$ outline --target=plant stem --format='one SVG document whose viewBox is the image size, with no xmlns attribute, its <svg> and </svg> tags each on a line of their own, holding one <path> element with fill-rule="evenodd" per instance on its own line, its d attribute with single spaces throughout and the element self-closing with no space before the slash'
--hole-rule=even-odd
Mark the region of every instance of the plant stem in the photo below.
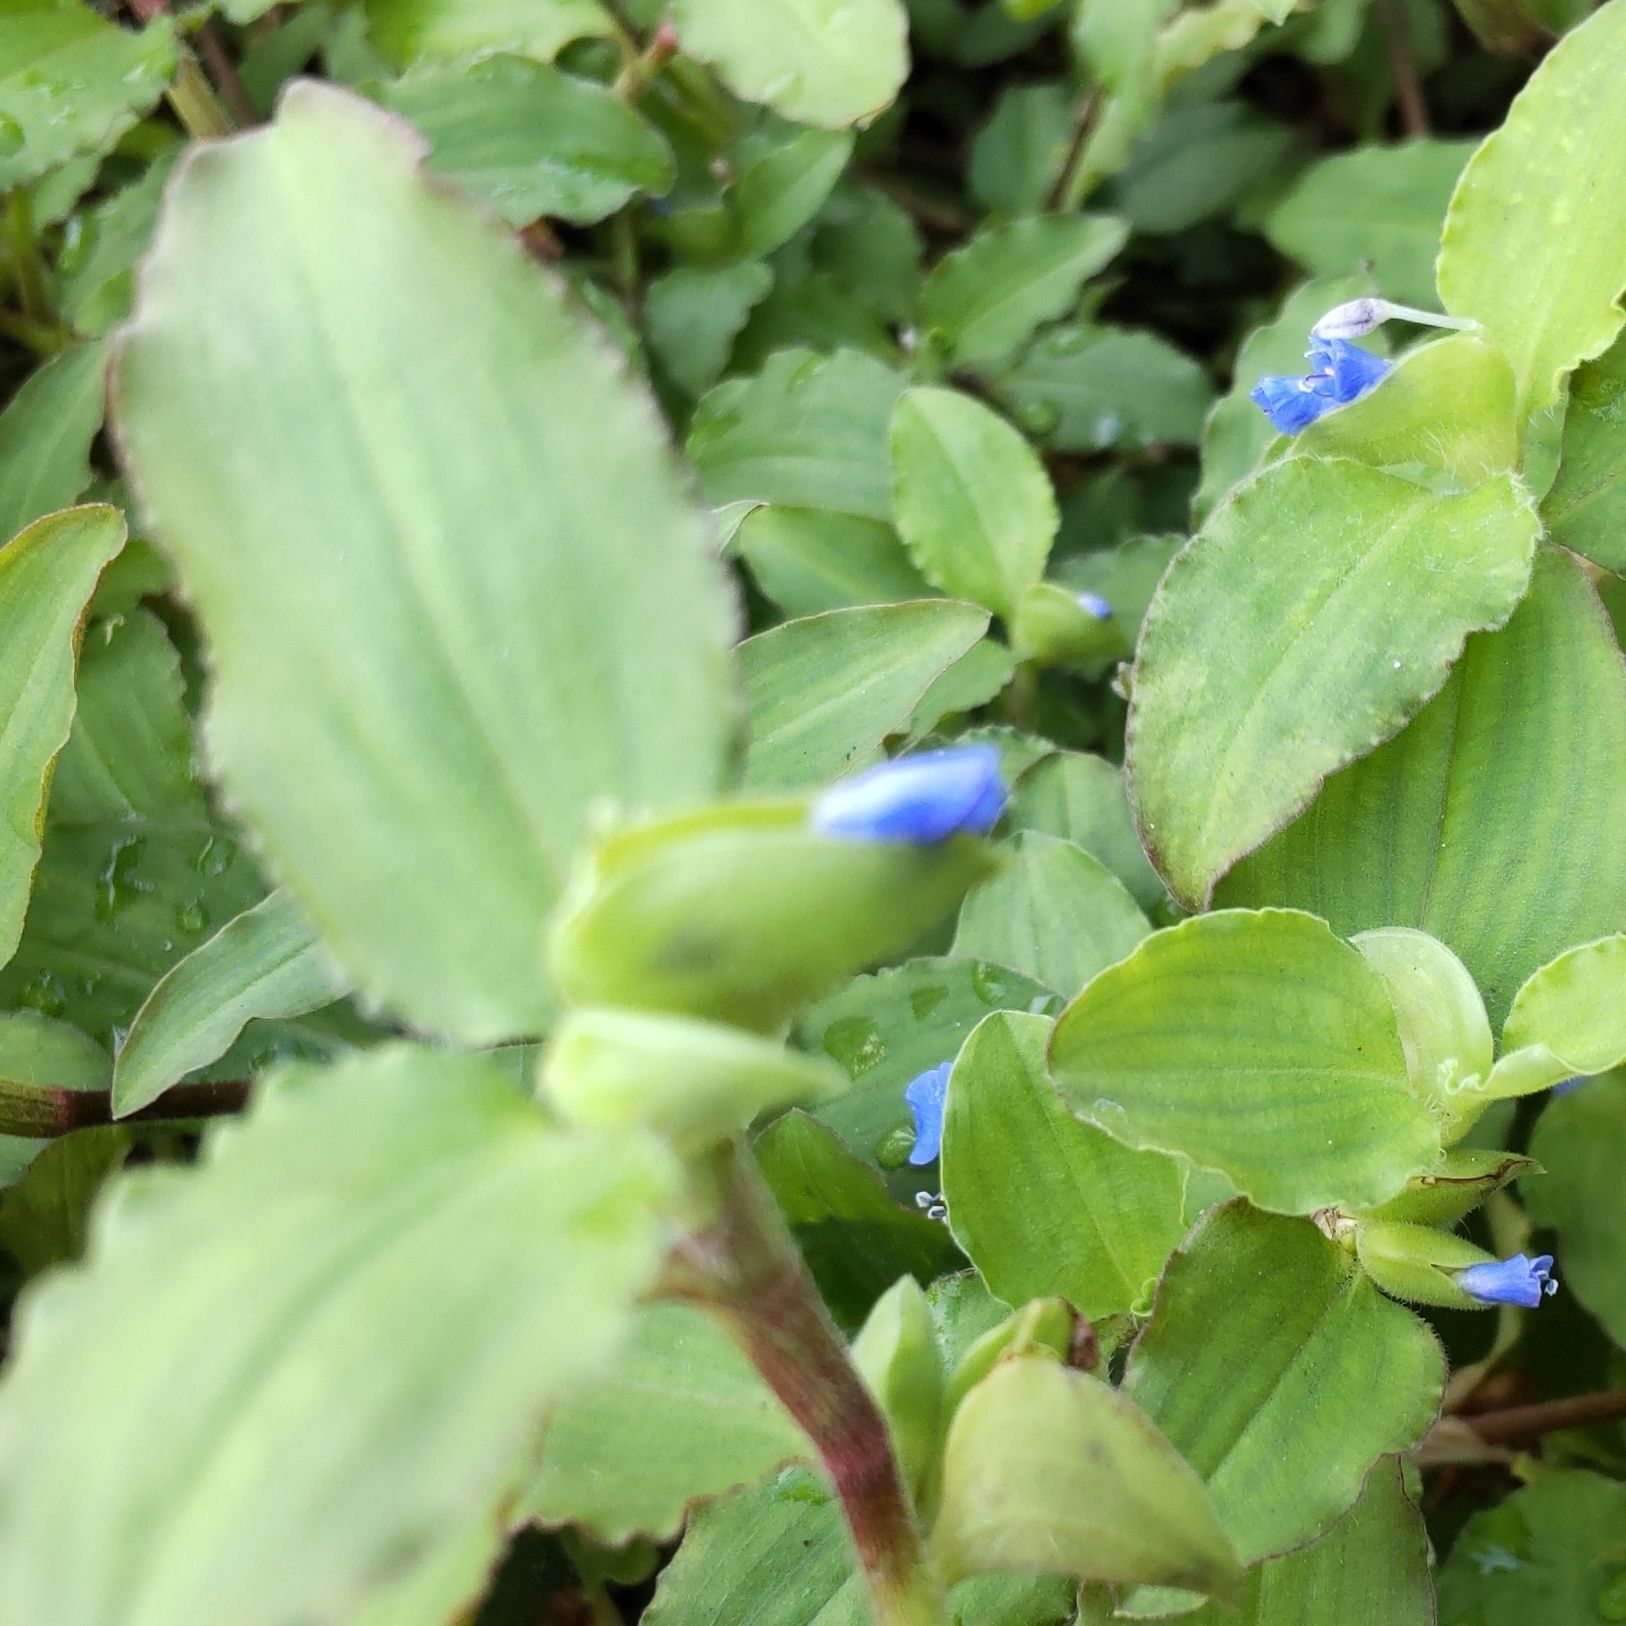
<svg viewBox="0 0 1626 1626">
<path fill-rule="evenodd" d="M 1381 0 L 1379 11 L 1380 26 L 1385 37 L 1393 81 L 1403 129 L 1407 137 L 1424 137 L 1430 133 L 1430 120 L 1414 52 L 1409 21 L 1398 0 Z"/>
<path fill-rule="evenodd" d="M 22 316 L 26 321 L 45 324 L 49 313 L 49 302 L 43 265 L 34 231 L 31 199 L 25 190 L 17 187 L 6 200 L 6 229 L 15 272 L 18 297 Z"/>
<path fill-rule="evenodd" d="M 1053 210 L 1072 212 L 1080 208 L 1094 181 L 1090 163 L 1092 139 L 1101 111 L 1103 94 L 1099 87 L 1092 87 L 1080 103 L 1067 157 L 1053 189 L 1050 205 Z"/>
<path fill-rule="evenodd" d="M 1470 1428 L 1489 1444 L 1534 1438 L 1547 1433 L 1626 1418 L 1626 1387 L 1473 1415 L 1459 1415 L 1456 1420 Z"/>
<path fill-rule="evenodd" d="M 259 121 L 259 112 L 238 73 L 214 19 L 206 19 L 199 28 L 196 36 L 198 53 L 218 89 L 220 99 L 239 127 L 251 126 Z"/>
<path fill-rule="evenodd" d="M 813 1443 L 837 1493 L 872 1600 L 877 1626 L 943 1626 L 946 1617 L 941 1590 L 929 1570 L 884 1417 L 852 1364 L 801 1257 L 746 1147 L 735 1141 L 718 1153 L 706 1171 L 714 1178 L 717 1217 L 709 1227 L 676 1250 L 664 1286 L 668 1294 L 701 1304 L 717 1316 Z"/>
<path fill-rule="evenodd" d="M 166 91 L 166 98 L 186 132 L 195 139 L 212 139 L 232 134 L 237 127 L 225 109 L 191 49 L 183 40 L 177 40 L 177 75 Z M 149 23 L 168 12 L 167 0 L 129 0 L 130 9 L 140 21 Z"/>
<path fill-rule="evenodd" d="M 0 1079 L 0 1133 L 36 1138 L 56 1138 L 80 1129 L 113 1123 L 195 1119 L 238 1112 L 247 1102 L 250 1086 L 244 1081 L 224 1081 L 176 1085 L 144 1107 L 118 1121 L 113 1117 L 111 1090 L 79 1090 L 53 1085 L 31 1085 Z"/>
</svg>

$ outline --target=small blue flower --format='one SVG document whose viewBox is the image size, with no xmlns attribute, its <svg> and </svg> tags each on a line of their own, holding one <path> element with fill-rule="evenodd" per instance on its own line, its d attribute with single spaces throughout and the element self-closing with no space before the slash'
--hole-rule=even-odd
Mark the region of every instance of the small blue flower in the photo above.
<svg viewBox="0 0 1626 1626">
<path fill-rule="evenodd" d="M 1113 619 L 1114 611 L 1110 602 L 1100 595 L 1089 591 L 1082 591 L 1077 596 L 1077 602 L 1084 611 L 1098 620 L 1105 621 Z"/>
<path fill-rule="evenodd" d="M 1335 408 L 1350 403 L 1375 386 L 1390 370 L 1392 363 L 1342 339 L 1313 337 L 1306 355 L 1313 369 L 1303 377 L 1272 375 L 1260 379 L 1250 392 L 1250 399 L 1263 410 L 1275 428 L 1284 433 L 1295 434 Z"/>
<path fill-rule="evenodd" d="M 1587 1082 L 1590 1075 L 1574 1075 L 1550 1087 L 1551 1095 L 1555 1097 L 1567 1095 L 1583 1084 Z"/>
<path fill-rule="evenodd" d="M 1486 1303 L 1505 1303 L 1533 1309 L 1539 1306 L 1542 1296 L 1556 1294 L 1558 1283 L 1551 1277 L 1552 1255 L 1541 1255 L 1532 1259 L 1521 1253 L 1505 1260 L 1473 1265 L 1457 1273 L 1455 1283 L 1474 1298 Z"/>
<path fill-rule="evenodd" d="M 884 763 L 836 784 L 816 799 L 811 814 L 812 826 L 822 834 L 840 838 L 930 844 L 964 833 L 986 834 L 997 821 L 1007 799 L 997 750 L 987 744 L 929 752 Z"/>
<path fill-rule="evenodd" d="M 904 1094 L 915 1121 L 916 1140 L 908 1159 L 912 1165 L 921 1166 L 934 1161 L 940 1154 L 946 1097 L 952 1066 L 951 1062 L 945 1062 L 920 1074 L 906 1086 Z"/>
</svg>

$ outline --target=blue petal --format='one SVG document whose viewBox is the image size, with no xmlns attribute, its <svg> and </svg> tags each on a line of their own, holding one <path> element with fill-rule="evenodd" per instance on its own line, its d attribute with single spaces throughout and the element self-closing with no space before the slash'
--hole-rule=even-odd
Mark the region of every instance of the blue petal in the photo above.
<svg viewBox="0 0 1626 1626">
<path fill-rule="evenodd" d="M 946 1097 L 952 1064 L 945 1062 L 919 1075 L 906 1086 L 904 1094 L 915 1121 L 916 1141 L 907 1158 L 911 1165 L 922 1166 L 935 1160 L 940 1154 Z"/>
<path fill-rule="evenodd" d="M 1006 799 L 997 749 L 979 745 L 926 753 L 885 763 L 834 785 L 816 800 L 811 813 L 812 825 L 823 834 L 840 838 L 931 844 L 962 833 L 986 834 L 996 823 Z"/>
<path fill-rule="evenodd" d="M 1271 375 L 1260 379 L 1250 391 L 1250 398 L 1264 413 L 1278 431 L 1289 434 L 1298 433 L 1339 403 L 1316 387 L 1317 380 Z"/>
<path fill-rule="evenodd" d="M 1470 1266 L 1457 1274 L 1456 1282 L 1467 1293 L 1484 1303 L 1505 1303 L 1531 1309 L 1538 1307 L 1544 1293 L 1550 1296 L 1557 1291 L 1557 1283 L 1551 1278 L 1552 1256 L 1544 1255 L 1530 1258 L 1521 1253 L 1504 1260 Z"/>
<path fill-rule="evenodd" d="M 1580 1074 L 1572 1076 L 1556 1084 L 1551 1087 L 1551 1095 L 1556 1097 L 1568 1094 L 1586 1082 L 1591 1075 Z"/>
<path fill-rule="evenodd" d="M 1342 339 L 1325 339 L 1313 338 L 1307 356 L 1315 373 L 1331 379 L 1333 397 L 1338 405 L 1351 402 L 1381 381 L 1392 368 L 1390 362 Z"/>
<path fill-rule="evenodd" d="M 1077 602 L 1084 611 L 1100 621 L 1111 620 L 1115 612 L 1110 602 L 1100 595 L 1089 591 L 1082 591 L 1077 596 Z"/>
</svg>

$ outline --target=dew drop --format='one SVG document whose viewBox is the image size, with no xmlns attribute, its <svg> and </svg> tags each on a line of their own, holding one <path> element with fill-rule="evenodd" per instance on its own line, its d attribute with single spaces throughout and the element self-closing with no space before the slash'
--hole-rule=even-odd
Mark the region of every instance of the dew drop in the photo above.
<svg viewBox="0 0 1626 1626">
<path fill-rule="evenodd" d="M 823 1036 L 823 1046 L 827 1053 L 855 1079 L 872 1069 L 886 1058 L 887 1049 L 876 1022 L 869 1017 L 854 1017 L 833 1022 Z"/>
<path fill-rule="evenodd" d="M 194 899 L 176 908 L 175 916 L 177 925 L 183 931 L 194 934 L 203 931 L 210 923 L 210 917 L 207 909 L 201 899 Z"/>
<path fill-rule="evenodd" d="M 236 856 L 236 844 L 230 838 L 219 835 L 210 835 L 205 841 L 194 861 L 194 867 L 201 873 L 210 877 L 220 877 L 229 869 Z"/>
<path fill-rule="evenodd" d="M 1018 403 L 1016 410 L 1017 419 L 1030 434 L 1045 435 L 1055 430 L 1060 421 L 1060 411 L 1052 402 L 1031 398 Z"/>
<path fill-rule="evenodd" d="M 30 976 L 19 990 L 19 1000 L 26 1007 L 49 1017 L 60 1017 L 67 1008 L 67 990 L 61 979 L 49 971 L 41 970 Z"/>
<path fill-rule="evenodd" d="M 911 1011 L 916 1020 L 924 1021 L 948 998 L 948 989 L 942 985 L 928 985 L 911 990 L 910 1001 Z"/>
<path fill-rule="evenodd" d="M 134 872 L 145 846 L 144 837 L 130 835 L 116 838 L 97 880 L 93 906 L 96 919 L 109 924 L 127 904 L 145 889 L 135 879 Z"/>
<path fill-rule="evenodd" d="M 8 115 L 0 114 L 0 158 L 13 157 L 22 150 L 26 139 L 24 130 L 19 123 Z"/>
<path fill-rule="evenodd" d="M 889 1172 L 905 1167 L 916 1140 L 914 1130 L 905 1124 L 893 1128 L 878 1138 L 874 1145 L 873 1151 L 878 1167 Z"/>
</svg>

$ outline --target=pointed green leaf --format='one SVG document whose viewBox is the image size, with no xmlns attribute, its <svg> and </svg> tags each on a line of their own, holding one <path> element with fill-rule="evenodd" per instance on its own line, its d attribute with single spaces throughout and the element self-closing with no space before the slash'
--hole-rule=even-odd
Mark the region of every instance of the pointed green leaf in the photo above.
<svg viewBox="0 0 1626 1626">
<path fill-rule="evenodd" d="M 916 386 L 900 398 L 889 430 L 897 527 L 922 574 L 945 593 L 972 600 L 1009 620 L 1023 593 L 1041 579 L 1059 521 L 1048 474 L 1024 438 L 1003 419 L 971 397 L 949 389 Z"/>
<path fill-rule="evenodd" d="M 633 109 L 596 83 L 520 57 L 499 56 L 453 66 L 430 66 L 377 89 L 378 101 L 411 121 L 429 144 L 427 168 L 459 183 L 512 225 L 524 226 L 545 215 L 583 224 L 601 220 L 641 193 L 657 197 L 669 190 L 675 177 L 674 158 L 664 138 Z"/>
<path fill-rule="evenodd" d="M 1439 1131 L 1426 1105 L 1411 1093 L 1393 1008 L 1378 974 L 1319 920 L 1292 911 L 1228 911 L 1197 917 L 1155 934 L 1126 959 L 1098 975 L 1061 1015 L 1051 1045 L 1051 1073 L 1071 1110 L 1130 1145 L 1183 1155 L 1200 1167 L 1218 1170 L 1262 1207 L 1292 1215 L 1331 1205 L 1370 1206 L 1391 1196 L 1439 1156 Z"/>
<path fill-rule="evenodd" d="M 1176 1161 L 1129 1148 L 1069 1113 L 1044 1074 L 1044 1048 L 1050 1025 L 1044 1018 L 996 1013 L 980 1023 L 955 1062 L 945 1119 L 942 1181 L 953 1235 L 996 1294 L 1014 1307 L 1047 1295 L 1063 1297 L 1089 1319 L 1148 1307 L 1157 1277 L 1183 1232 L 1184 1171 Z"/>
<path fill-rule="evenodd" d="M 829 1055 L 847 1072 L 853 1084 L 848 1093 L 820 1109 L 818 1116 L 837 1130 L 866 1160 L 880 1161 L 895 1132 L 905 1130 L 911 1121 L 902 1091 L 916 1075 L 953 1059 L 968 1035 L 991 1010 L 1055 1011 L 1061 1002 L 1029 978 L 997 967 L 951 959 L 918 959 L 853 981 L 815 1005 L 799 1024 L 798 1039 L 803 1046 Z"/>
<path fill-rule="evenodd" d="M 1551 540 L 1619 574 L 1626 574 L 1626 340 L 1620 340 L 1600 358 L 1578 369 L 1573 378 L 1563 428 L 1561 459 L 1555 481 L 1543 501 L 1542 512 Z"/>
<path fill-rule="evenodd" d="M 794 508 L 824 509 L 890 523 L 892 510 L 886 429 L 904 381 L 885 364 L 851 349 L 825 357 L 801 348 L 774 353 L 755 377 L 727 379 L 702 398 L 691 424 L 686 451 L 700 473 L 707 499 L 716 506 L 745 499 Z"/>
<path fill-rule="evenodd" d="M 1574 1076 L 1598 1074 L 1626 1063 L 1626 935 L 1616 935 L 1567 951 L 1532 974 L 1516 993 L 1503 1028 L 1500 1055 L 1486 1083 L 1485 1094 L 1492 1098 L 1529 1094 Z"/>
<path fill-rule="evenodd" d="M 692 397 L 702 394 L 724 371 L 735 340 L 744 328 L 753 309 L 765 298 L 774 283 L 771 268 L 759 261 L 748 260 L 722 267 L 680 265 L 651 281 L 646 290 L 644 312 L 646 340 L 668 376 Z"/>
<path fill-rule="evenodd" d="M 1225 904 L 1291 904 L 1325 916 L 1340 935 L 1399 924 L 1420 928 L 1450 946 L 1474 976 L 1493 1022 L 1500 1021 L 1518 984 L 1557 953 L 1626 926 L 1626 845 L 1596 838 L 1626 802 L 1626 676 L 1614 635 L 1591 587 L 1572 561 L 1555 550 L 1541 549 L 1530 592 L 1503 632 L 1473 637 L 1443 690 L 1393 742 L 1330 780 L 1306 814 L 1232 873 L 1219 894 Z"/>
<path fill-rule="evenodd" d="M 673 19 L 684 51 L 714 65 L 729 88 L 745 100 L 765 103 L 790 120 L 833 128 L 869 122 L 892 102 L 908 74 L 907 19 L 901 0 L 673 0 Z"/>
<path fill-rule="evenodd" d="M 918 1503 L 935 1480 L 943 1421 L 944 1381 L 943 1362 L 926 1293 L 914 1276 L 903 1275 L 878 1299 L 851 1343 L 850 1356 L 854 1367 L 882 1411 L 905 1485 Z"/>
<path fill-rule="evenodd" d="M 1614 1073 L 1590 1081 L 1544 1107 L 1531 1141 L 1531 1153 L 1547 1172 L 1520 1188 L 1535 1222 L 1557 1228 L 1559 1269 L 1563 1284 L 1603 1325 L 1616 1344 L 1626 1347 L 1626 1256 L 1621 1249 L 1619 1205 L 1620 1171 L 1626 1164 L 1626 1074 Z"/>
<path fill-rule="evenodd" d="M 700 516 L 684 490 L 648 403 L 549 275 L 476 212 L 423 180 L 401 127 L 341 91 L 301 83 L 268 129 L 193 156 L 174 187 L 118 366 L 119 430 L 155 536 L 174 558 L 212 649 L 212 752 L 283 878 L 363 989 L 431 1028 L 482 1041 L 535 1031 L 551 1003 L 534 961 L 537 933 L 594 803 L 610 797 L 634 806 L 696 800 L 718 784 L 728 737 L 725 652 L 730 610 Z"/>
<path fill-rule="evenodd" d="M 793 127 L 780 138 L 762 136 L 757 146 L 750 139 L 731 195 L 738 223 L 738 251 L 749 256 L 764 256 L 788 242 L 818 213 L 852 156 L 853 138 L 849 133 Z"/>
<path fill-rule="evenodd" d="M 1105 866 L 1073 843 L 1037 832 L 1023 832 L 1012 841 L 1010 859 L 994 877 L 972 892 L 963 904 L 952 952 L 956 957 L 998 965 L 1026 975 L 1065 998 L 1073 997 L 1093 976 L 1130 953 L 1151 931 L 1150 924 L 1125 888 Z"/>
<path fill-rule="evenodd" d="M 53 762 L 66 741 L 75 706 L 74 676 L 87 606 L 100 574 L 126 540 L 122 515 L 109 506 L 88 506 L 46 516 L 23 530 L 0 550 L 0 738 L 0 783 L 5 790 L 4 819 L 0 823 L 0 959 L 9 958 L 21 934 L 35 868 L 40 859 L 46 797 Z"/>
<path fill-rule="evenodd" d="M 615 26 L 600 0 L 550 0 L 540 7 L 531 0 L 366 0 L 369 41 L 390 59 L 403 64 L 422 59 L 448 60 L 508 51 L 550 63 L 566 45 L 578 39 L 611 35 Z M 259 7 L 263 0 L 225 0 L 228 13 L 243 4 Z"/>
<path fill-rule="evenodd" d="M 988 1570 L 1040 1571 L 1119 1583 L 1152 1582 L 1204 1592 L 1230 1592 L 1239 1577 L 1236 1556 L 1200 1478 L 1136 1406 L 1105 1382 L 1042 1357 L 1005 1361 L 970 1391 L 956 1412 L 945 1450 L 942 1502 L 931 1538 L 938 1565 L 954 1579 Z"/>
<path fill-rule="evenodd" d="M 116 25 L 79 0 L 8 0 L 0 69 L 0 192 L 34 181 L 80 153 L 101 154 L 158 99 L 175 68 L 174 27 L 166 14 L 139 32 Z"/>
<path fill-rule="evenodd" d="M 1392 300 L 1429 307 L 1435 303 L 1434 267 L 1442 224 L 1456 182 L 1474 146 L 1472 142 L 1423 139 L 1392 145 L 1367 145 L 1320 160 L 1306 170 L 1264 220 L 1265 233 L 1278 248 L 1317 275 L 1337 275 L 1369 266 L 1379 292 Z"/>
<path fill-rule="evenodd" d="M 12 397 L 0 417 L 0 540 L 8 539 L 29 522 L 74 502 L 91 485 L 90 448 L 103 420 L 106 346 L 95 341 L 66 348 L 29 378 Z"/>
<path fill-rule="evenodd" d="M 1469 632 L 1503 624 L 1525 590 L 1539 524 L 1525 490 L 1511 475 L 1446 498 L 1390 474 L 1342 460 L 1305 459 L 1269 468 L 1225 505 L 1170 567 L 1142 628 L 1128 728 L 1128 772 L 1142 838 L 1177 898 L 1193 908 L 1205 905 L 1219 876 L 1301 810 L 1327 776 L 1388 738 L 1440 686 Z"/>
<path fill-rule="evenodd" d="M 902 1207 L 890 1194 L 873 1169 L 859 1160 L 832 1130 L 804 1113 L 792 1110 L 775 1121 L 753 1144 L 757 1161 L 837 1324 L 855 1332 L 880 1296 L 904 1273 L 925 1284 L 963 1263 L 946 1228 L 912 1207 Z"/>
<path fill-rule="evenodd" d="M 607 1354 L 666 1245 L 656 1210 L 671 1201 L 676 1171 L 651 1143 L 560 1134 L 484 1060 L 393 1046 L 329 1071 L 286 1072 L 245 1124 L 218 1132 L 202 1165 L 127 1175 L 101 1217 L 91 1266 L 45 1279 L 23 1304 L 18 1350 L 0 1392 L 0 1572 L 10 1609 L 57 1626 L 159 1626 L 224 1617 L 245 1626 L 347 1618 L 363 1591 L 509 1477 L 549 1402 Z"/>
<path fill-rule="evenodd" d="M 1143 909 L 1150 909 L 1165 899 L 1164 886 L 1144 854 L 1128 805 L 1122 769 L 1100 757 L 1076 752 L 1059 752 L 1038 762 L 1017 781 L 1004 817 L 1008 828 L 1034 830 L 1070 841 L 1107 866 Z"/>
<path fill-rule="evenodd" d="M 754 507 L 740 523 L 735 546 L 762 590 L 787 616 L 809 616 L 833 609 L 930 597 L 932 589 L 910 560 L 897 533 L 886 523 L 822 509 L 768 506 Z"/>
<path fill-rule="evenodd" d="M 1355 1502 L 1374 1460 L 1410 1447 L 1436 1418 L 1444 1376 L 1444 1357 L 1432 1333 L 1414 1314 L 1379 1294 L 1346 1253 L 1307 1221 L 1265 1215 L 1237 1201 L 1210 1212 L 1169 1263 L 1151 1321 L 1131 1352 L 1123 1388 L 1193 1465 L 1206 1483 L 1241 1558 L 1247 1563 L 1300 1546 L 1325 1529 Z"/>
<path fill-rule="evenodd" d="M 1031 216 L 986 227 L 962 247 L 948 254 L 932 270 L 920 291 L 923 327 L 939 336 L 954 361 L 961 364 L 1000 362 L 1015 353 L 1040 325 L 1066 315 L 1076 307 L 1085 281 L 1105 266 L 1122 247 L 1128 236 L 1127 223 L 1110 216 Z"/>
<path fill-rule="evenodd" d="M 1512 373 L 1498 351 L 1473 334 L 1454 334 L 1405 354 L 1376 391 L 1314 422 L 1291 443 L 1294 456 L 1343 457 L 1377 467 L 1440 470 L 1468 486 L 1515 467 L 1519 459 L 1520 423 L 1516 415 Z"/>
<path fill-rule="evenodd" d="M 250 1020 L 301 1017 L 347 994 L 350 984 L 291 901 L 279 890 L 233 920 L 164 975 L 143 1004 L 117 1054 L 113 1080 L 113 1110 L 118 1117 L 134 1112 L 190 1073 L 223 1056 Z"/>
<path fill-rule="evenodd" d="M 572 1523 L 606 1546 L 621 1545 L 636 1535 L 663 1542 L 675 1536 L 694 1505 L 759 1478 L 773 1468 L 810 1452 L 809 1442 L 721 1328 L 704 1311 L 685 1305 L 659 1304 L 640 1309 L 627 1340 L 603 1371 L 570 1392 L 549 1418 L 540 1471 L 525 1496 L 523 1512 L 545 1525 Z"/>
<path fill-rule="evenodd" d="M 1513 367 L 1522 411 L 1543 409 L 1557 398 L 1560 375 L 1608 348 L 1624 321 L 1618 297 L 1626 283 L 1626 216 L 1594 204 L 1626 190 L 1626 101 L 1618 91 L 1626 70 L 1626 6 L 1615 0 L 1565 35 L 1526 84 L 1501 127 L 1487 138 L 1465 168 L 1446 217 L 1438 265 L 1439 291 L 1450 313 L 1479 320 Z"/>
<path fill-rule="evenodd" d="M 745 783 L 759 790 L 816 785 L 868 764 L 889 735 L 901 731 L 931 684 L 978 641 L 989 625 L 986 609 L 953 600 L 928 600 L 839 610 L 783 623 L 742 643 L 739 655 L 750 719 L 750 742 L 745 767 Z"/>
</svg>

